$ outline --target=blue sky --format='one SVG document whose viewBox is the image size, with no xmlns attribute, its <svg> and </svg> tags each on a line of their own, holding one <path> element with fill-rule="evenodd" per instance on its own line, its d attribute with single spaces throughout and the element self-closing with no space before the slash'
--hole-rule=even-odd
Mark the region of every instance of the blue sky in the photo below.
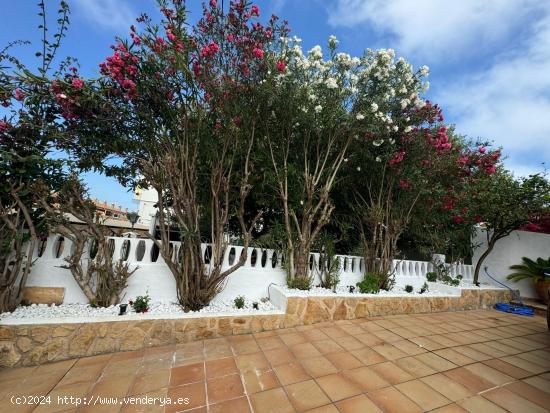
<svg viewBox="0 0 550 413">
<path fill-rule="evenodd" d="M 302 39 L 305 51 L 317 44 L 325 45 L 329 35 L 334 34 L 340 41 L 340 50 L 359 55 L 365 48 L 391 48 L 418 67 L 425 64 L 430 67 L 430 89 L 427 96 L 442 106 L 447 121 L 456 124 L 458 132 L 474 138 L 481 137 L 503 147 L 507 166 L 519 175 L 542 171 L 542 162 L 550 160 L 550 1 L 528 0 L 464 0 L 451 2 L 438 0 L 287 0 L 264 1 L 258 0 L 263 18 L 273 13 L 289 20 L 293 33 Z M 84 75 L 97 76 L 98 65 L 110 52 L 109 46 L 116 35 L 125 36 L 136 16 L 144 12 L 156 17 L 155 0 L 68 0 L 71 10 L 71 25 L 60 54 L 78 57 Z M 0 47 L 15 39 L 31 40 L 33 44 L 17 51 L 29 63 L 40 39 L 36 1 L 29 0 L 10 2 L 3 0 L 3 25 L 0 31 Z M 94 174 L 85 176 L 92 196 L 133 209 L 132 195 L 113 180 Z M 188 1 L 193 16 L 200 12 L 199 1 Z M 51 14 L 57 1 L 47 0 Z"/>
</svg>

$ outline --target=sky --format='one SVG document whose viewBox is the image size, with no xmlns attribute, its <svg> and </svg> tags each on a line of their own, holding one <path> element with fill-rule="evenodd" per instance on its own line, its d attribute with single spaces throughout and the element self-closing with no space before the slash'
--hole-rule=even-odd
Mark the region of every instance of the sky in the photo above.
<svg viewBox="0 0 550 413">
<path fill-rule="evenodd" d="M 441 106 L 447 122 L 455 124 L 458 133 L 492 142 L 503 149 L 506 166 L 519 177 L 542 171 L 544 162 L 550 159 L 550 0 L 463 0 L 457 1 L 421 0 L 257 0 L 263 18 L 274 13 L 288 20 L 293 34 L 303 39 L 304 51 L 318 44 L 326 47 L 329 36 L 333 34 L 340 40 L 339 50 L 358 56 L 366 49 L 390 48 L 417 67 L 428 65 L 430 69 L 428 98 Z M 78 57 L 83 76 L 98 75 L 98 65 L 112 52 L 109 48 L 116 36 L 128 36 L 129 27 L 142 12 L 158 18 L 155 0 L 67 0 L 71 9 L 71 24 L 59 55 Z M 37 0 L 0 1 L 3 11 L 3 24 L 0 30 L 0 48 L 12 40 L 29 40 L 33 44 L 16 50 L 16 54 L 30 65 L 40 40 Z M 137 207 L 131 193 L 112 179 L 93 173 L 84 175 L 92 196 L 133 209 Z M 200 14 L 200 1 L 188 1 L 192 21 Z M 54 18 L 56 0 L 47 0 L 48 20 Z"/>
</svg>

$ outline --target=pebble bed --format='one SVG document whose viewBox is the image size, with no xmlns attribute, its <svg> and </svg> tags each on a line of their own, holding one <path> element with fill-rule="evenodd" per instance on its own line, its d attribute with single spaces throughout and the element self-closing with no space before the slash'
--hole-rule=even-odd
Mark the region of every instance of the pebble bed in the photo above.
<svg viewBox="0 0 550 413">
<path fill-rule="evenodd" d="M 400 286 L 395 286 L 391 291 L 380 290 L 380 292 L 376 294 L 362 294 L 357 287 L 351 293 L 348 286 L 338 286 L 335 293 L 329 289 L 318 287 L 313 287 L 309 290 L 292 289 L 285 286 L 279 286 L 287 296 L 298 296 L 302 297 L 313 296 L 371 296 L 375 297 L 380 296 L 439 296 L 460 295 L 451 293 L 447 290 L 440 290 L 431 286 L 428 291 L 421 294 L 420 295 L 419 288 L 414 289 L 413 292 L 409 293 L 405 291 L 404 287 Z"/>
<path fill-rule="evenodd" d="M 119 312 L 118 305 L 107 307 L 93 307 L 87 304 L 66 304 L 58 305 L 34 304 L 29 306 L 21 306 L 10 313 L 4 313 L 0 314 L 0 322 L 5 321 L 19 319 L 30 319 L 79 318 L 102 317 L 118 316 Z M 198 311 L 186 313 L 177 303 L 172 303 L 160 302 L 150 303 L 147 313 L 138 314 L 128 305 L 127 314 L 136 316 L 141 315 L 176 315 L 181 314 L 187 317 L 193 314 L 202 315 L 206 314 L 219 313 L 230 315 L 250 315 L 278 310 L 270 301 L 258 301 L 258 310 L 253 309 L 253 301 L 245 298 L 245 307 L 241 309 L 236 308 L 233 301 L 213 301 L 209 306 L 205 307 Z"/>
</svg>

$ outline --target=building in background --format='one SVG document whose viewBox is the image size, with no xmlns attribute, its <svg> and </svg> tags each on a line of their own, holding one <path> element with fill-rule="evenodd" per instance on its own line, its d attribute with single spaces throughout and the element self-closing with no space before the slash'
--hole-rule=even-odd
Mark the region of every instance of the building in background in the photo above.
<svg viewBox="0 0 550 413">
<path fill-rule="evenodd" d="M 151 234 L 154 232 L 154 228 L 156 221 L 158 194 L 156 190 L 150 188 L 146 189 L 138 187 L 134 193 L 134 199 L 138 204 L 137 213 L 138 211 L 139 217 L 137 223 L 141 225 L 146 226 Z"/>
</svg>

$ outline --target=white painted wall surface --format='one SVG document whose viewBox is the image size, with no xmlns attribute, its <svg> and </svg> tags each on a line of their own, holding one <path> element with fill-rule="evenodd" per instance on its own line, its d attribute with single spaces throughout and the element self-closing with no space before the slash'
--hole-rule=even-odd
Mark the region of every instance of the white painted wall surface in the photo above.
<svg viewBox="0 0 550 413">
<path fill-rule="evenodd" d="M 146 239 L 111 237 L 114 247 L 113 259 L 122 259 L 130 263 L 130 269 L 139 268 L 129 279 L 128 285 L 123 294 L 123 302 L 148 293 L 154 302 L 176 302 L 177 298 L 174 278 L 161 256 L 154 260 L 153 241 Z M 272 250 L 263 250 L 259 248 L 249 248 L 247 260 L 244 265 L 229 276 L 216 300 L 232 300 L 240 294 L 252 300 L 257 300 L 268 296 L 269 284 L 286 285 L 286 274 L 281 265 L 281 258 Z M 64 259 L 71 251 L 70 241 L 65 239 L 61 253 L 59 248 L 61 236 L 53 235 L 48 238 L 43 254 L 37 256 L 41 245 L 37 245 L 34 262 L 27 285 L 32 286 L 64 287 L 66 289 L 64 303 L 87 303 L 87 300 L 68 269 L 61 268 L 65 263 Z M 433 268 L 429 262 L 416 261 L 394 260 L 393 269 L 397 285 L 402 286 L 409 284 L 418 289 L 425 281 L 425 274 Z M 363 278 L 363 261 L 362 257 L 338 255 L 341 264 L 340 286 L 354 285 Z M 226 251 L 223 263 L 223 269 L 229 268 L 239 257 L 243 248 L 239 246 L 229 246 Z M 471 279 L 472 266 L 451 266 L 451 275 L 462 274 L 466 280 Z M 318 269 L 319 253 L 312 253 L 310 263 L 314 276 L 313 286 L 320 283 Z M 179 242 L 173 242 L 173 259 L 178 256 Z M 203 254 L 208 246 L 203 243 Z"/>
<path fill-rule="evenodd" d="M 483 262 L 479 278 L 480 282 L 492 282 L 485 274 L 484 267 L 487 266 L 489 274 L 504 284 L 514 289 L 519 289 L 522 297 L 535 298 L 537 294 L 531 281 L 525 280 L 515 283 L 507 280 L 506 276 L 512 272 L 509 267 L 515 264 L 521 264 L 521 260 L 523 256 L 533 259 L 540 257 L 547 259 L 550 255 L 550 235 L 546 234 L 523 231 L 514 231 L 509 236 L 497 241 L 493 250 Z M 474 266 L 481 255 L 487 248 L 486 231 L 478 227 L 474 236 L 472 245 L 480 245 L 474 249 L 473 260 Z"/>
</svg>

